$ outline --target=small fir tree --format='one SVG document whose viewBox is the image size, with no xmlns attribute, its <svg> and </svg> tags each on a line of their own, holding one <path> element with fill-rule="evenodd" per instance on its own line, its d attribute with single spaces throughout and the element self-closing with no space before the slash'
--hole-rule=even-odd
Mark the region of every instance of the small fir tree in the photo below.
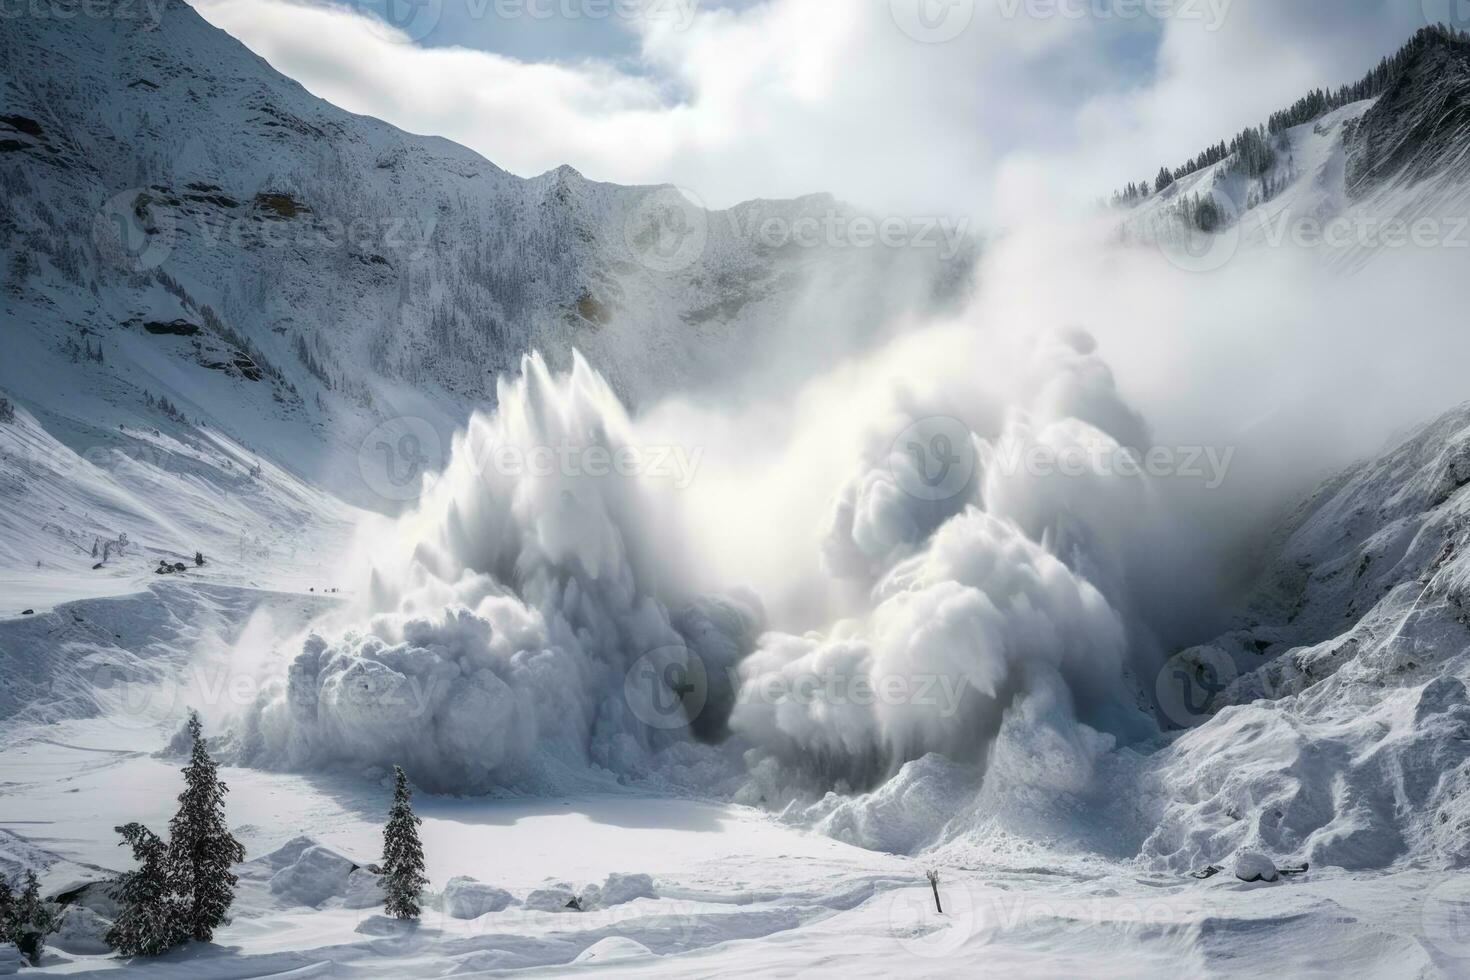
<svg viewBox="0 0 1470 980">
<path fill-rule="evenodd" d="M 424 855 L 417 828 L 421 821 L 412 813 L 411 792 L 405 772 L 401 767 L 394 766 L 394 800 L 384 832 L 383 876 L 386 894 L 385 911 L 399 919 L 416 919 L 420 913 L 420 896 L 428 881 L 424 873 Z"/>
<path fill-rule="evenodd" d="M 183 901 L 182 913 L 189 937 L 202 942 L 211 941 L 215 927 L 227 922 L 227 912 L 233 901 L 237 877 L 230 868 L 244 859 L 244 849 L 230 833 L 225 819 L 224 806 L 228 788 L 218 777 L 217 766 L 209 754 L 197 712 L 191 712 L 187 730 L 192 740 L 191 762 L 183 770 L 187 789 L 179 796 L 180 808 L 170 824 L 169 861 L 174 888 Z"/>
<path fill-rule="evenodd" d="M 161 954 L 188 938 L 183 904 L 172 894 L 167 844 L 140 823 L 131 823 L 116 829 L 130 848 L 139 867 L 120 876 L 113 883 L 112 895 L 120 905 L 120 914 L 104 937 L 107 944 L 126 956 L 152 956 Z"/>
<path fill-rule="evenodd" d="M 45 937 L 54 930 L 56 925 L 55 916 L 42 900 L 38 878 L 32 869 L 25 872 L 24 885 L 19 895 L 9 894 L 5 904 L 9 907 L 3 922 L 5 936 L 3 940 L 14 944 L 33 967 L 38 964 L 44 949 Z"/>
</svg>

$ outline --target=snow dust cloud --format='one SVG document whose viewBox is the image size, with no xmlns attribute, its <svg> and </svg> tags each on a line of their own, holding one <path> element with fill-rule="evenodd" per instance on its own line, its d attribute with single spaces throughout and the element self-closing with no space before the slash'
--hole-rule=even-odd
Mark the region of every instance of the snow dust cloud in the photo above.
<svg viewBox="0 0 1470 980">
<path fill-rule="evenodd" d="M 1217 630 L 1258 529 L 1315 475 L 1466 394 L 1432 347 L 1449 332 L 1426 316 L 1419 370 L 1431 389 L 1387 417 L 1372 390 L 1406 365 L 1374 359 L 1371 335 L 1406 273 L 1388 257 L 1347 278 L 1309 257 L 1243 254 L 1216 274 L 1185 273 L 1152 248 L 1118 245 L 1092 225 L 1053 223 L 1003 238 L 982 258 L 975 300 L 952 317 L 903 324 L 887 339 L 812 376 L 792 394 L 745 398 L 724 411 L 699 398 L 673 397 L 631 417 L 595 369 L 580 358 L 563 374 L 528 356 L 519 377 L 501 380 L 495 410 L 474 416 L 414 510 L 398 519 L 374 518 L 363 528 L 356 599 L 302 642 L 287 671 L 245 721 L 253 762 L 296 767 L 405 764 L 423 787 L 446 792 L 560 792 L 610 779 L 723 794 L 773 807 L 857 792 L 878 814 L 887 782 L 961 778 L 998 808 L 1087 791 L 1115 748 L 1155 736 L 1163 725 L 1150 692 L 1168 654 Z M 1451 291 L 1424 262 L 1419 295 L 1431 308 Z M 1273 347 L 1280 355 L 1264 365 L 1235 352 Z M 909 838 L 902 829 L 870 838 L 876 847 Z M 1348 420 L 1351 441 L 1325 441 Z"/>
</svg>

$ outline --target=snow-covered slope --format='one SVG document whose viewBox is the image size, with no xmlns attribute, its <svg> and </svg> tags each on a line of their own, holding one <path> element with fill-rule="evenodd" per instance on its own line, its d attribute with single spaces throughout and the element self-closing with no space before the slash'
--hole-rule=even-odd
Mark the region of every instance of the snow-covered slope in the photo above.
<svg viewBox="0 0 1470 980">
<path fill-rule="evenodd" d="M 4 333 L 0 394 L 19 409 L 14 427 L 0 422 L 0 576 L 4 614 L 71 595 L 101 595 L 150 572 L 158 557 L 272 548 L 277 570 L 297 551 L 322 561 L 355 506 L 391 511 L 406 499 L 395 491 L 444 464 L 452 433 L 495 396 L 494 378 L 534 347 L 555 365 L 579 348 L 630 403 L 676 389 L 738 384 L 744 365 L 767 367 L 779 342 L 788 366 L 842 354 L 841 343 L 877 335 L 898 314 L 944 302 L 964 286 L 971 245 L 962 238 L 930 248 L 854 248 L 845 240 L 803 248 L 787 234 L 805 217 L 822 227 L 856 213 L 826 195 L 708 212 L 672 187 L 622 187 L 586 180 L 568 167 L 523 180 L 445 139 L 415 136 L 323 103 L 176 0 L 153 22 L 126 5 L 79 18 L 44 2 L 34 16 L 8 18 L 0 39 L 0 312 Z M 93 574 L 92 542 L 129 535 L 120 571 L 113 550 Z"/>
<path fill-rule="evenodd" d="M 1470 407 L 1461 408 L 1423 428 L 1404 444 L 1333 479 L 1303 504 L 1282 529 L 1260 587 L 1232 630 L 1211 643 L 1179 654 L 1174 666 L 1193 675 L 1207 723 L 1183 737 L 1166 751 L 1161 774 L 1169 790 L 1160 825 L 1145 846 L 1145 854 L 1179 867 L 1218 861 L 1240 845 L 1346 868 L 1379 868 L 1401 863 L 1460 867 L 1470 855 L 1470 761 L 1470 618 L 1466 611 L 1470 561 Z"/>
<path fill-rule="evenodd" d="M 1351 270 L 1377 255 L 1409 245 L 1462 247 L 1464 224 L 1458 220 L 1470 202 L 1466 179 L 1470 166 L 1466 137 L 1470 129 L 1470 40 L 1426 31 L 1415 37 L 1400 56 L 1403 61 L 1380 96 L 1339 107 L 1313 120 L 1266 137 L 1271 159 L 1257 173 L 1235 154 L 1181 178 L 1127 210 L 1121 223 L 1123 239 L 1156 243 L 1180 266 L 1196 272 L 1220 268 L 1243 249 L 1292 245 L 1319 249 L 1329 262 Z"/>
</svg>

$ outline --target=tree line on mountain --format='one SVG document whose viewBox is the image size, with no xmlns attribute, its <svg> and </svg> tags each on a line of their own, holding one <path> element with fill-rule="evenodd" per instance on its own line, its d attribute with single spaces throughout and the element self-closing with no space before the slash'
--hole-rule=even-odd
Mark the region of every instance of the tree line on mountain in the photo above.
<svg viewBox="0 0 1470 980">
<path fill-rule="evenodd" d="M 1271 114 L 1266 125 L 1246 128 L 1228 143 L 1223 141 L 1208 148 L 1176 168 L 1161 167 L 1153 181 L 1130 182 L 1111 197 L 1114 206 L 1133 205 L 1191 175 L 1235 156 L 1234 170 L 1251 177 L 1260 177 L 1274 166 L 1277 157 L 1271 139 L 1291 128 L 1315 121 L 1330 112 L 1356 102 L 1380 96 L 1392 86 L 1402 71 L 1426 49 L 1443 45 L 1470 46 L 1470 33 L 1444 25 L 1421 28 L 1398 52 L 1382 59 L 1378 65 L 1360 80 L 1333 90 L 1317 89 L 1297 100 L 1291 107 Z"/>
</svg>

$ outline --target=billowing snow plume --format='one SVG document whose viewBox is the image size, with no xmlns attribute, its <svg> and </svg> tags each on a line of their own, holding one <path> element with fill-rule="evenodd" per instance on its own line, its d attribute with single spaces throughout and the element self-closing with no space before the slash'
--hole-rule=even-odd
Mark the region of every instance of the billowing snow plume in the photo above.
<svg viewBox="0 0 1470 980">
<path fill-rule="evenodd" d="M 762 616 L 755 600 L 684 597 L 677 579 L 677 551 L 662 535 L 659 479 L 634 471 L 648 461 L 632 459 L 629 421 L 608 386 L 579 359 L 566 377 L 554 377 L 539 358 L 530 357 L 517 381 L 500 385 L 497 413 L 476 416 L 456 442 L 450 463 L 410 516 L 369 532 L 374 569 L 360 626 L 331 637 L 311 636 L 291 667 L 286 685 L 259 721 L 265 756 L 295 763 L 402 761 L 424 786 L 473 792 L 504 785 L 555 786 L 559 773 L 595 765 L 622 775 L 648 776 L 657 753 L 672 746 L 683 774 L 709 761 L 686 737 L 690 643 L 715 667 L 748 651 Z M 719 732 L 722 722 L 705 717 L 700 728 Z M 707 699 L 712 713 L 727 694 Z"/>
<path fill-rule="evenodd" d="M 753 794 L 779 800 L 806 786 L 868 789 L 894 776 L 904 764 L 937 752 L 961 764 L 987 765 L 1006 713 L 1024 704 L 1034 727 L 1050 726 L 1058 742 L 1076 746 L 1085 782 L 1092 755 L 1154 728 L 1138 708 L 1131 677 L 1155 670 L 1146 625 L 1127 613 L 1128 582 L 1138 528 L 1158 519 L 1142 474 L 1112 473 L 1107 464 L 1148 440 L 1144 425 L 1119 399 L 1112 377 L 1087 335 L 1075 330 L 1029 344 L 1014 401 L 987 428 L 981 411 L 978 432 L 954 416 L 911 418 L 899 438 L 878 448 L 836 495 L 822 547 L 825 569 L 833 577 L 858 579 L 868 585 L 869 606 L 860 614 L 803 636 L 770 633 L 742 667 L 743 694 L 730 724 L 755 746 Z M 1046 778 L 1039 770 L 1009 773 L 1015 779 Z"/>
<path fill-rule="evenodd" d="M 518 381 L 501 384 L 496 412 L 476 417 L 456 442 L 451 462 L 411 514 L 368 532 L 371 572 L 355 622 L 307 639 L 280 690 L 258 719 L 260 758 L 291 764 L 402 762 L 427 786 L 471 792 L 506 786 L 549 790 L 595 767 L 631 779 L 673 779 L 703 787 L 746 785 L 745 796 L 769 802 L 872 788 L 932 752 L 983 773 L 1010 711 L 1024 712 L 1024 730 L 1071 749 L 1063 784 L 1085 783 L 1094 755 L 1154 729 L 1135 696 L 1134 675 L 1155 670 L 1147 623 L 1127 601 L 1136 543 L 1153 507 L 1146 478 L 1101 465 L 1148 438 L 1144 425 L 1121 399 L 1090 338 L 1074 330 L 1025 344 L 1015 370 L 963 378 L 842 421 L 808 405 L 794 423 L 833 429 L 830 445 L 857 447 L 841 474 L 820 468 L 787 476 L 776 492 L 689 483 L 700 452 L 729 450 L 712 431 L 686 432 L 666 451 L 648 446 L 649 428 L 629 418 L 606 385 L 580 358 L 564 377 L 529 357 Z M 821 538 L 769 536 L 764 559 L 814 570 L 783 579 L 722 581 L 716 595 L 700 594 L 714 539 L 688 518 L 705 490 L 745 509 L 725 519 L 754 529 L 814 485 L 828 500 Z M 839 612 L 804 634 L 767 630 L 765 603 L 823 594 Z M 965 370 L 934 341 L 945 374 Z M 1007 779 L 1054 779 L 1014 765 Z M 680 459 L 655 473 L 648 463 L 659 454 Z M 753 473 L 764 460 L 742 458 Z"/>
</svg>

